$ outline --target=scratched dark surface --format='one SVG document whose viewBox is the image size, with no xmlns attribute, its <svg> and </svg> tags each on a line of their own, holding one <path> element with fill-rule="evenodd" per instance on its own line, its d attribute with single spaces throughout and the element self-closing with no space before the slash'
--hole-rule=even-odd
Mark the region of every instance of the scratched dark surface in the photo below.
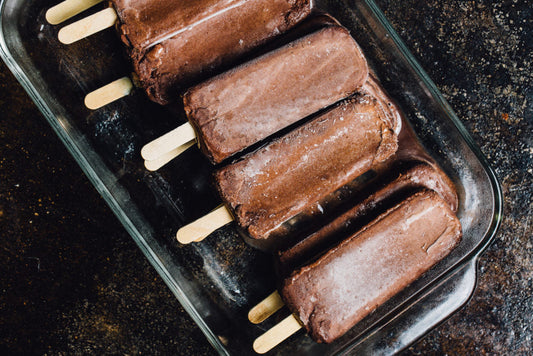
<svg viewBox="0 0 533 356">
<path fill-rule="evenodd" d="M 0 249 L 0 353 L 9 354 L 214 354 L 214 350 L 159 277 L 89 182 L 31 101 L 4 64 L 0 62 L 0 233 L 3 243 Z M 530 354 L 533 347 L 533 223 L 531 219 L 533 188 L 533 11 L 528 1 L 393 1 L 377 0 L 387 17 L 452 106 L 488 159 L 502 183 L 505 199 L 503 224 L 495 241 L 480 260 L 477 290 L 467 305 L 407 350 L 405 354 Z"/>
</svg>

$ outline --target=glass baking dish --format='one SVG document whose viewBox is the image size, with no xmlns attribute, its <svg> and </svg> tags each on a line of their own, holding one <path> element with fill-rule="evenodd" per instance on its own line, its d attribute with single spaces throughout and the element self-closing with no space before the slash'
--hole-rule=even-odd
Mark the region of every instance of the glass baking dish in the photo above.
<svg viewBox="0 0 533 356">
<path fill-rule="evenodd" d="M 221 203 L 210 183 L 212 168 L 196 149 L 190 150 L 157 172 L 146 172 L 139 152 L 142 145 L 184 122 L 185 118 L 177 106 L 162 107 L 149 101 L 140 89 L 131 95 L 96 111 L 87 110 L 82 102 L 87 93 L 131 72 L 128 62 L 115 31 L 108 30 L 69 46 L 61 45 L 57 39 L 58 26 L 50 26 L 44 19 L 45 11 L 59 1 L 2 0 L 0 8 L 0 47 L 2 57 L 40 109 L 53 128 L 151 263 L 220 354 L 252 354 L 253 340 L 289 313 L 285 309 L 261 325 L 251 325 L 247 319 L 247 311 L 276 288 L 270 256 L 246 245 L 232 224 L 224 227 L 202 242 L 185 246 L 175 242 L 175 233 L 179 227 L 203 215 Z M 476 285 L 476 261 L 493 238 L 501 220 L 502 193 L 493 172 L 461 123 L 434 85 L 409 52 L 373 1 L 325 0 L 317 2 L 317 7 L 330 13 L 349 29 L 362 48 L 382 84 L 403 110 L 423 145 L 457 185 L 460 201 L 459 215 L 464 231 L 463 241 L 447 258 L 332 344 L 316 344 L 301 330 L 269 353 L 325 355 L 341 353 L 394 353 L 406 347 L 447 317 L 467 301 Z M 101 4 L 72 20 L 99 10 L 105 5 Z"/>
</svg>

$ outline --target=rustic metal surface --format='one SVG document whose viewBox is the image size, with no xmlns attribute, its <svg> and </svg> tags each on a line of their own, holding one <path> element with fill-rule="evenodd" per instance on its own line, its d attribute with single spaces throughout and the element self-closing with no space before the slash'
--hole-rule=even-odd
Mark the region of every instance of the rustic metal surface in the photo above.
<svg viewBox="0 0 533 356">
<path fill-rule="evenodd" d="M 31 354 L 87 353 L 124 354 L 148 353 L 209 354 L 214 353 L 201 332 L 184 311 L 89 182 L 28 97 L 4 65 L 0 63 L 0 229 L 3 242 L 0 257 L 0 352 Z M 533 322 L 533 225 L 531 218 L 533 187 L 533 41 L 533 11 L 527 2 L 503 1 L 454 2 L 377 0 L 387 17 L 448 100 L 494 168 L 502 184 L 505 198 L 504 220 L 496 240 L 480 260 L 478 287 L 471 300 L 464 308 L 407 350 L 406 354 L 470 354 L 474 353 L 527 354 L 533 347 L 531 326 Z"/>
</svg>

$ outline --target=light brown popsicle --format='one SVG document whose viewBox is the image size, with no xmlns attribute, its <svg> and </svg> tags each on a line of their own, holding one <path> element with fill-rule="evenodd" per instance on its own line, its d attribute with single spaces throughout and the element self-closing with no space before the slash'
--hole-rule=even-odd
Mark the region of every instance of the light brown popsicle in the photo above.
<svg viewBox="0 0 533 356">
<path fill-rule="evenodd" d="M 320 214 L 320 201 L 325 197 L 394 154 L 397 148 L 396 123 L 390 121 L 386 113 L 374 97 L 367 95 L 357 95 L 344 101 L 293 131 L 246 156 L 241 160 L 220 169 L 215 176 L 217 187 L 226 205 L 231 211 L 239 226 L 253 239 L 266 241 L 272 238 L 276 239 L 283 235 L 283 223 L 300 214 Z"/>
<path fill-rule="evenodd" d="M 185 111 L 197 134 L 199 144 L 204 153 L 216 164 L 231 156 L 308 116 L 352 94 L 362 87 L 368 75 L 368 68 L 362 52 L 347 30 L 340 26 L 328 26 L 211 79 L 189 90 L 184 97 Z"/>
<path fill-rule="evenodd" d="M 419 277 L 453 250 L 460 241 L 462 235 L 461 224 L 446 202 L 439 197 L 437 193 L 430 191 L 423 191 L 415 194 L 380 216 L 373 222 L 338 245 L 316 261 L 297 270 L 284 281 L 280 293 L 286 304 L 302 323 L 310 335 L 318 342 L 329 343 L 341 336 L 380 305 L 384 303 Z"/>
</svg>

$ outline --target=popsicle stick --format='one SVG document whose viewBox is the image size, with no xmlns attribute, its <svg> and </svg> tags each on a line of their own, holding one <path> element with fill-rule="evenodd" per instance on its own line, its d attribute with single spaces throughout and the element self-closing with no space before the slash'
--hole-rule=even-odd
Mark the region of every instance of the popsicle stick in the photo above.
<svg viewBox="0 0 533 356">
<path fill-rule="evenodd" d="M 130 94 L 130 93 L 133 88 L 133 84 L 128 77 L 123 77 L 104 86 L 86 95 L 85 100 L 85 104 L 87 108 L 94 110 L 102 107 L 114 101 L 126 96 Z"/>
<path fill-rule="evenodd" d="M 191 124 L 190 123 L 186 123 L 154 140 L 144 146 L 141 151 L 141 156 L 147 161 L 152 161 L 156 160 L 170 152 L 175 150 L 179 147 L 196 141 L 196 134 Z"/>
<path fill-rule="evenodd" d="M 255 340 L 253 344 L 253 348 L 256 353 L 263 354 L 269 351 L 299 330 L 302 326 L 300 322 L 294 314 L 292 314 L 273 327 Z"/>
<path fill-rule="evenodd" d="M 61 23 L 78 14 L 103 1 L 104 0 L 66 0 L 52 7 L 47 11 L 45 16 L 47 21 L 51 24 L 54 25 Z"/>
<path fill-rule="evenodd" d="M 249 311 L 248 316 L 249 321 L 255 324 L 258 324 L 262 322 L 272 315 L 284 306 L 284 303 L 281 297 L 277 291 L 275 291 L 262 301 L 255 306 Z"/>
<path fill-rule="evenodd" d="M 58 36 L 59 41 L 64 44 L 70 44 L 113 26 L 117 19 L 117 14 L 113 8 L 106 8 L 106 9 L 64 27 L 59 31 Z"/>
<path fill-rule="evenodd" d="M 155 160 L 145 160 L 145 167 L 150 171 L 155 171 L 162 167 L 173 159 L 178 156 L 183 152 L 195 144 L 194 140 L 182 145 L 175 149 L 161 156 Z"/>
<path fill-rule="evenodd" d="M 222 205 L 210 213 L 199 219 L 179 229 L 176 236 L 179 242 L 183 244 L 188 244 L 194 242 L 199 242 L 201 241 L 217 229 L 233 221 L 233 217 L 227 208 L 223 205 Z"/>
</svg>

